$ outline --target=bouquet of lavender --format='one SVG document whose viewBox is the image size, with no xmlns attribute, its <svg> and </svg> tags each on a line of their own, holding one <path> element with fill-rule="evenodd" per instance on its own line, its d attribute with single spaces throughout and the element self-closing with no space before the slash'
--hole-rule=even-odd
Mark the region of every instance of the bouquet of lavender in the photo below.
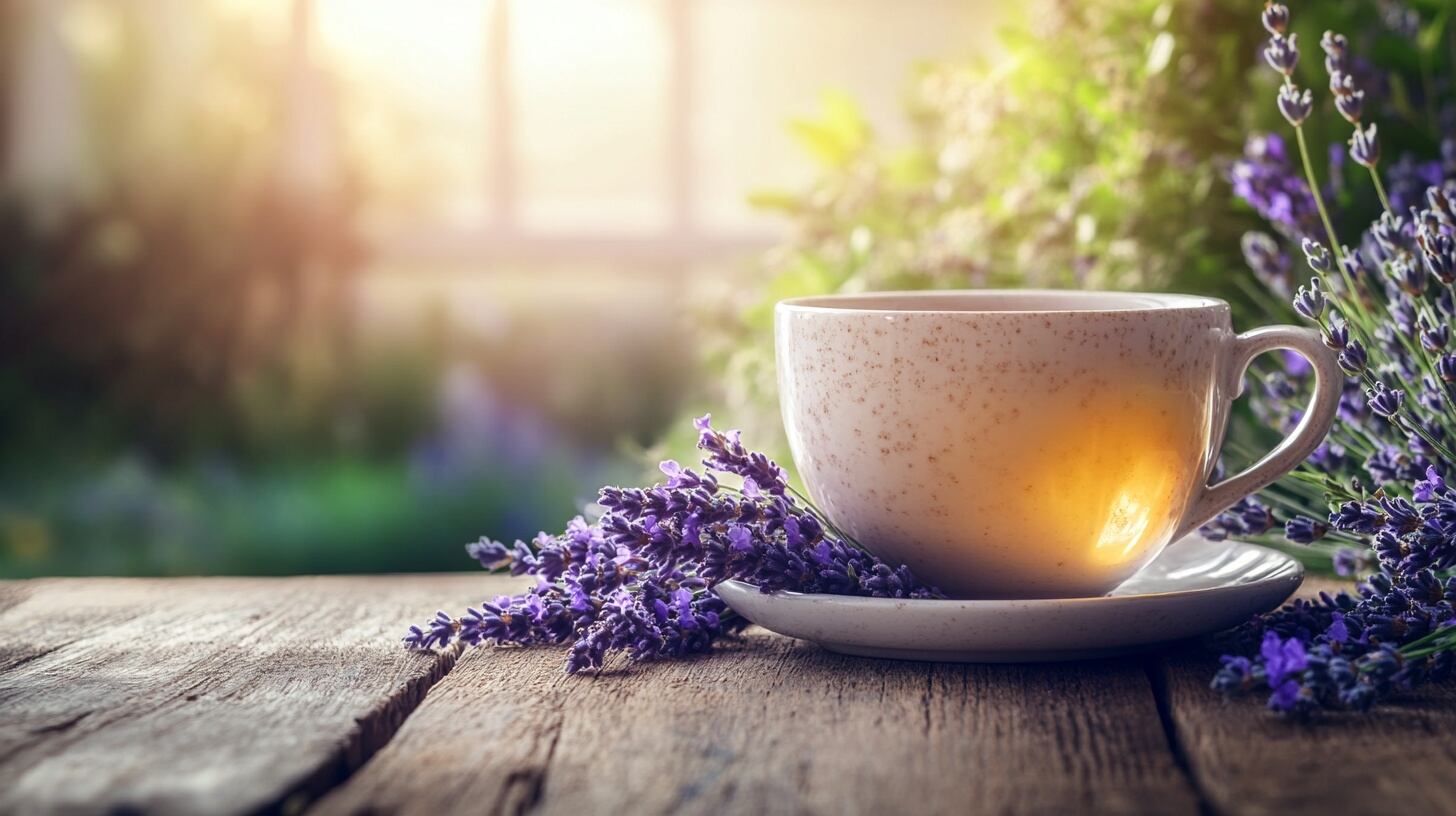
<svg viewBox="0 0 1456 816">
<path fill-rule="evenodd" d="M 918 582 L 906 567 L 893 568 L 858 547 L 787 483 L 785 472 L 765 455 L 745 449 L 736 431 L 716 432 L 706 416 L 695 421 L 705 472 L 699 473 L 670 460 L 661 463 L 667 482 L 646 489 L 604 487 L 598 501 L 605 511 L 594 524 L 575 517 L 560 536 L 541 533 L 531 545 L 518 541 L 512 546 L 484 538 L 466 549 L 485 569 L 535 576 L 537 584 L 520 594 L 497 597 L 455 618 L 442 611 L 423 626 L 411 626 L 403 642 L 410 648 L 444 647 L 456 639 L 465 644 L 571 644 L 566 672 L 601 668 L 608 653 L 622 651 L 633 662 L 707 652 L 718 637 L 741 624 L 712 589 L 728 578 L 748 581 L 766 592 L 780 590 L 902 598 L 940 597 L 938 590 Z M 741 479 L 740 488 L 719 483 L 718 473 Z"/>
<path fill-rule="evenodd" d="M 1270 2 L 1261 17 L 1270 36 L 1263 55 L 1281 78 L 1277 107 L 1293 128 L 1302 179 L 1277 135 L 1253 138 L 1248 155 L 1233 167 L 1234 189 L 1272 223 L 1280 237 L 1259 233 L 1244 237 L 1245 255 L 1256 273 L 1275 293 L 1292 297 L 1294 311 L 1319 326 L 1348 378 L 1340 416 L 1328 440 L 1291 479 L 1225 514 L 1207 532 L 1262 537 L 1283 517 L 1285 539 L 1331 558 L 1338 573 L 1364 578 L 1356 592 L 1293 603 L 1238 630 L 1212 686 L 1229 694 L 1267 688 L 1271 709 L 1298 713 L 1323 708 L 1365 709 L 1390 693 L 1449 676 L 1456 665 L 1456 491 L 1446 484 L 1456 462 L 1456 349 L 1450 348 L 1456 308 L 1456 182 L 1450 179 L 1456 143 L 1442 143 L 1443 162 L 1423 163 L 1404 157 L 1389 169 L 1389 192 L 1380 174 L 1381 142 L 1365 96 L 1375 88 L 1368 65 L 1355 59 L 1345 36 L 1327 31 L 1320 41 L 1335 111 L 1351 126 L 1348 158 L 1366 170 L 1382 211 L 1352 245 L 1340 242 L 1326 201 L 1339 193 L 1316 183 L 1305 127 L 1315 105 L 1314 95 L 1293 81 L 1300 54 L 1287 7 Z M 1272 375 L 1254 403 L 1257 415 L 1287 429 L 1299 420 L 1304 374 L 1296 370 Z M 1314 277 L 1292 292 L 1288 245 L 1297 244 Z"/>
</svg>

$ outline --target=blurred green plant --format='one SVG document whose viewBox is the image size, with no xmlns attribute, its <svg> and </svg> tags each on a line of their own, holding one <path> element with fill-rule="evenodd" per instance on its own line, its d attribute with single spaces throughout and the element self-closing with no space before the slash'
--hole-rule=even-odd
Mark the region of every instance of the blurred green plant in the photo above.
<svg viewBox="0 0 1456 816">
<path fill-rule="evenodd" d="M 676 324 L 603 304 L 635 297 L 630 285 L 568 270 L 544 276 L 505 269 L 474 285 L 487 290 L 464 316 L 443 295 L 393 309 L 376 325 L 363 325 L 371 282 L 367 249 L 357 229 L 363 204 L 396 193 L 332 115 L 362 90 L 327 72 L 304 70 L 286 18 L 218 3 L 128 4 L 78 1 L 0 5 L 0 155 L 6 158 L 0 202 L 0 575 L 266 573 L 464 568 L 459 546 L 482 533 L 521 537 L 576 509 L 612 464 L 604 451 L 620 432 L 645 440 L 672 414 L 691 356 L 686 343 L 662 343 Z M 64 178 L 60 186 L 18 184 L 8 138 L 21 134 Z M 22 76 L 37 47 L 52 49 L 41 65 L 71 67 L 59 94 L 46 74 Z M 369 108 L 373 129 L 409 128 L 391 121 L 388 96 Z M 613 363 L 625 356 L 635 361 L 630 383 Z M 47 125 L 33 110 L 66 112 Z M 390 150 L 393 166 L 411 161 Z"/>
<path fill-rule="evenodd" d="M 558 455 L 524 468 L 476 468 L 444 478 L 421 460 L 406 468 L 389 461 L 343 457 L 270 464 L 262 468 L 241 469 L 219 459 L 182 467 L 159 468 L 136 456 L 42 470 L 27 477 L 0 480 L 0 574 L 9 579 L 43 575 L 99 575 L 273 574 L 459 570 L 462 543 L 477 538 L 484 524 L 506 538 L 531 536 L 544 518 L 571 512 L 580 498 L 576 492 L 583 468 L 578 460 Z"/>
<path fill-rule="evenodd" d="M 69 102 L 18 93 L 24 83 L 10 83 L 9 116 L 26 117 L 26 105 L 74 106 L 86 132 L 75 155 L 64 151 L 52 162 L 72 167 L 63 185 L 12 185 L 0 200 L 0 394 L 9 421 L 0 426 L 0 446 L 23 453 L 53 442 L 131 444 L 163 458 L 183 458 L 204 449 L 252 450 L 265 438 L 279 449 L 318 448 L 320 422 L 299 422 L 299 417 L 329 414 L 346 396 L 351 335 L 348 294 L 364 250 L 352 227 L 359 173 L 349 162 L 319 158 L 320 172 L 333 175 L 326 188 L 305 191 L 293 172 L 282 134 L 288 119 L 277 89 L 284 86 L 285 59 L 260 32 L 211 13 L 188 15 L 196 36 L 210 44 L 193 68 L 206 78 L 200 94 L 169 93 L 157 74 L 176 45 L 157 38 L 150 7 L 123 8 L 76 4 L 54 25 L 86 32 L 54 43 L 74 67 L 75 98 Z M 27 48 L 16 38 L 5 62 L 14 65 Z M 14 8 L 14 32 L 30 29 Z M 33 3 L 29 13 L 46 17 Z"/>
<path fill-rule="evenodd" d="M 1076 287 L 1183 291 L 1225 296 L 1243 313 L 1250 307 L 1241 284 L 1239 236 L 1253 221 L 1231 205 L 1221 158 L 1236 153 L 1243 140 L 1241 113 L 1250 103 L 1246 79 L 1257 55 L 1258 35 L 1242 23 L 1247 4 L 1228 0 L 1055 0 L 1036 4 L 1001 36 L 1002 53 L 993 58 L 924 65 L 917 70 L 907 99 L 916 137 L 908 146 L 883 144 L 850 98 L 828 95 L 818 117 L 791 122 L 790 131 L 816 163 L 819 178 L 805 191 L 756 193 L 753 203 L 784 214 L 793 230 L 790 239 L 767 254 L 751 284 L 732 294 L 719 315 L 706 354 L 721 378 L 707 401 L 726 411 L 725 421 L 761 441 L 783 438 L 776 412 L 772 338 L 772 304 L 786 297 L 866 290 L 993 287 Z M 664 448 L 685 450 L 689 437 L 680 431 Z"/>
</svg>

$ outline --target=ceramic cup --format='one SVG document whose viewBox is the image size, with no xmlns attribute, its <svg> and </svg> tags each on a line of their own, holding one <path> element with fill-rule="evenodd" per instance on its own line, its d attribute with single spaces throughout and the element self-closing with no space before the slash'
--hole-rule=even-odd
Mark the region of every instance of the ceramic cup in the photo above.
<svg viewBox="0 0 1456 816">
<path fill-rule="evenodd" d="M 787 300 L 776 305 L 776 347 L 781 407 L 794 460 L 812 499 L 841 530 L 889 563 L 905 563 L 923 580 L 963 598 L 1087 597 L 1105 594 L 1146 565 L 1162 548 L 1297 466 L 1322 442 L 1333 420 L 1344 381 L 1334 356 L 1312 329 L 1277 325 L 1235 335 L 1225 301 L 1181 295 L 1053 291 L 877 292 Z M 1312 401 L 1295 431 L 1253 467 L 1209 486 L 1231 406 L 1251 358 L 1274 349 L 1290 349 L 1310 361 L 1317 383 Z"/>
</svg>

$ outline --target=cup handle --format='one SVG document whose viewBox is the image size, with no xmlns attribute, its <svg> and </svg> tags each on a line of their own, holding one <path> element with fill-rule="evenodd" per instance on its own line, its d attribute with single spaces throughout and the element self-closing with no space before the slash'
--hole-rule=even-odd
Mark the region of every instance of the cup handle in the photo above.
<svg viewBox="0 0 1456 816">
<path fill-rule="evenodd" d="M 1201 487 L 1190 504 L 1183 521 L 1173 540 L 1177 540 L 1198 528 L 1241 499 L 1267 486 L 1302 463 L 1322 442 L 1331 428 L 1343 390 L 1344 376 L 1338 366 L 1336 354 L 1324 345 L 1318 332 L 1312 329 L 1286 325 L 1259 328 L 1239 335 L 1232 341 L 1230 353 L 1223 365 L 1223 386 L 1234 398 L 1241 393 L 1244 373 L 1254 357 L 1273 350 L 1290 350 L 1304 357 L 1312 366 L 1315 376 L 1315 391 L 1311 402 L 1294 431 L 1259 461 L 1243 471 L 1213 485 Z"/>
</svg>

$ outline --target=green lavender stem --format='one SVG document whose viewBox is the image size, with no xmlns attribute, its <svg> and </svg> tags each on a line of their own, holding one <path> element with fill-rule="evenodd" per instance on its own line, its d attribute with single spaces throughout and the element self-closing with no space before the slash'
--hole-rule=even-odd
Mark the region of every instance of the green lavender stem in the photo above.
<svg viewBox="0 0 1456 816">
<path fill-rule="evenodd" d="M 1295 130 L 1297 143 L 1307 181 L 1336 260 L 1340 264 L 1343 273 L 1343 251 L 1326 208 L 1314 171 L 1302 126 L 1296 125 Z"/>
<path fill-rule="evenodd" d="M 1369 173 L 1379 198 L 1385 211 L 1394 217 L 1393 209 L 1380 177 L 1374 167 L 1368 167 Z"/>
</svg>

